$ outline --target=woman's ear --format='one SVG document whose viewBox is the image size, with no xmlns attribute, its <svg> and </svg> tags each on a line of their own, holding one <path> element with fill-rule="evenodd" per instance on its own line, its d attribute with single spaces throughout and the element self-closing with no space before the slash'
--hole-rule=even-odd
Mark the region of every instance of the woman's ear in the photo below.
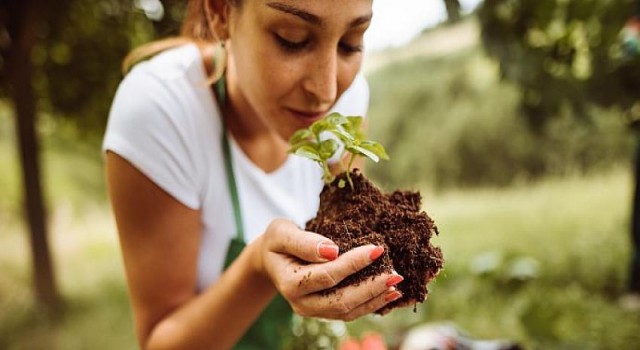
<svg viewBox="0 0 640 350">
<path fill-rule="evenodd" d="M 229 0 L 206 0 L 204 6 L 205 13 L 208 19 L 209 29 L 214 38 L 220 41 L 226 40 L 229 36 L 229 32 L 228 25 L 230 5 L 229 4 Z"/>
</svg>

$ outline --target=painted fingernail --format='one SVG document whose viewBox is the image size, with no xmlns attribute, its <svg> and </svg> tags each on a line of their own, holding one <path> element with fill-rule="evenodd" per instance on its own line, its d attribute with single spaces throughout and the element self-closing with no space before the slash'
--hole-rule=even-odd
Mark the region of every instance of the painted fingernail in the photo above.
<svg viewBox="0 0 640 350">
<path fill-rule="evenodd" d="M 319 256 L 328 260 L 335 260 L 338 256 L 339 250 L 338 246 L 333 243 L 327 241 L 321 242 L 319 242 L 317 250 Z"/>
<path fill-rule="evenodd" d="M 405 278 L 400 275 L 393 275 L 387 280 L 386 285 L 388 287 L 394 286 L 403 281 L 404 279 Z"/>
<path fill-rule="evenodd" d="M 377 259 L 378 258 L 382 255 L 384 251 L 384 247 L 380 246 L 376 246 L 376 247 L 372 249 L 369 256 L 372 261 Z"/>
<path fill-rule="evenodd" d="M 386 302 L 391 302 L 397 300 L 402 297 L 402 293 L 396 290 L 397 291 L 393 291 L 386 294 L 385 299 Z"/>
</svg>

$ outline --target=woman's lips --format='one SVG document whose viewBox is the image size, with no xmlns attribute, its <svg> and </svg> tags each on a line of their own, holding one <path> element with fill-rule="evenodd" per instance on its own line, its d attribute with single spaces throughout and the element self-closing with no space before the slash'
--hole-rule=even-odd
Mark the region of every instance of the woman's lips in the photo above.
<svg viewBox="0 0 640 350">
<path fill-rule="evenodd" d="M 306 123 L 312 123 L 322 118 L 326 115 L 326 111 L 304 111 L 293 109 L 288 109 L 296 118 L 300 119 Z"/>
</svg>

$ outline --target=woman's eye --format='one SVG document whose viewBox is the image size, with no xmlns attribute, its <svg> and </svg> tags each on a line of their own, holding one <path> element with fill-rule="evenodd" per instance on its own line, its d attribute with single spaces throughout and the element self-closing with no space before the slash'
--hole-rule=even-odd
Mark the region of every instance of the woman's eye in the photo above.
<svg viewBox="0 0 640 350">
<path fill-rule="evenodd" d="M 353 54 L 357 53 L 362 52 L 363 48 L 363 46 L 361 45 L 352 45 L 345 43 L 341 42 L 340 44 L 339 42 L 339 48 L 344 52 L 348 54 Z"/>
<path fill-rule="evenodd" d="M 293 41 L 286 39 L 278 34 L 274 34 L 275 40 L 281 47 L 287 51 L 293 52 L 297 52 L 307 48 L 311 41 L 308 39 L 301 41 Z M 352 45 L 345 42 L 340 42 L 338 45 L 339 50 L 348 55 L 358 53 L 363 51 L 362 45 Z"/>
<path fill-rule="evenodd" d="M 287 50 L 292 51 L 298 51 L 305 48 L 309 42 L 308 40 L 304 40 L 299 42 L 291 41 L 284 38 L 279 35 L 275 34 L 276 41 L 277 41 L 280 46 Z"/>
</svg>

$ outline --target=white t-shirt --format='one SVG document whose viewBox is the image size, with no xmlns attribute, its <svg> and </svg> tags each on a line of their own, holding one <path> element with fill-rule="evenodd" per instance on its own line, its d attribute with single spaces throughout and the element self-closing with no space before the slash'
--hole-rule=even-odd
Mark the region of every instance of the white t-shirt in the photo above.
<svg viewBox="0 0 640 350">
<path fill-rule="evenodd" d="M 194 45 L 185 45 L 162 53 L 147 61 L 137 64 L 120 84 L 113 102 L 103 143 L 103 151 L 113 151 L 128 161 L 166 192 L 189 208 L 200 210 L 203 229 L 198 261 L 198 289 L 202 290 L 219 278 L 230 241 L 236 233 L 233 211 L 228 187 L 221 142 L 222 129 L 220 112 L 211 92 L 198 48 Z M 243 152 L 231 136 L 229 140 L 243 220 L 246 242 L 251 242 L 262 233 L 273 219 L 280 217 L 291 219 L 301 227 L 316 214 L 322 184 L 320 167 L 312 161 L 292 155 L 275 171 L 267 173 L 255 165 Z M 366 115 L 369 94 L 365 78 L 358 74 L 351 87 L 346 90 L 332 110 L 347 115 Z"/>
</svg>

